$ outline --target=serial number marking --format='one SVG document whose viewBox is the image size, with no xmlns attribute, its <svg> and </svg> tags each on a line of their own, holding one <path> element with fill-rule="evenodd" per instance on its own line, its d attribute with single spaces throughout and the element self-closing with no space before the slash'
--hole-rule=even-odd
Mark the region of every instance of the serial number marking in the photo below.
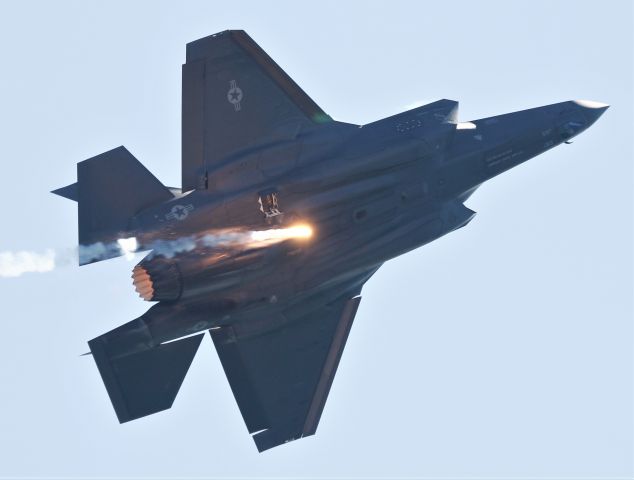
<svg viewBox="0 0 634 480">
<path fill-rule="evenodd" d="M 410 119 L 396 124 L 396 130 L 398 133 L 402 133 L 418 128 L 422 127 L 425 123 L 420 119 Z"/>
<path fill-rule="evenodd" d="M 521 151 L 514 152 L 511 148 L 500 153 L 484 159 L 486 165 L 490 168 L 495 167 L 514 159 L 520 156 L 525 152 Z"/>
</svg>

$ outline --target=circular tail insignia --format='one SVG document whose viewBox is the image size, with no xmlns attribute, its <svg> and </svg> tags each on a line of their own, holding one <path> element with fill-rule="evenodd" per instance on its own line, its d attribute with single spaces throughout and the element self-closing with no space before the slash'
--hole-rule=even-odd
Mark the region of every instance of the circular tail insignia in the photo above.
<svg viewBox="0 0 634 480">
<path fill-rule="evenodd" d="M 243 97 L 243 92 L 241 88 L 237 86 L 236 80 L 230 80 L 230 88 L 227 94 L 227 98 L 230 103 L 234 105 L 235 111 L 241 111 L 241 101 Z"/>
</svg>

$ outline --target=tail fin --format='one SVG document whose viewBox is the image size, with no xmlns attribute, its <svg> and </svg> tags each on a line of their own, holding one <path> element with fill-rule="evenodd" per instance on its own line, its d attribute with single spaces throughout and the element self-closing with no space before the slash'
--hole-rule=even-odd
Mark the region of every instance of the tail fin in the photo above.
<svg viewBox="0 0 634 480">
<path fill-rule="evenodd" d="M 150 206 L 173 198 L 173 194 L 155 177 L 125 148 L 122 146 L 76 164 L 78 182 L 51 192 L 78 202 L 78 226 L 80 250 L 80 265 L 118 256 L 124 253 L 119 249 L 106 247 L 110 243 L 129 236 L 129 220 L 138 212 Z M 91 249 L 81 249 L 95 244 L 101 244 L 98 255 L 91 255 Z"/>
<path fill-rule="evenodd" d="M 147 345 L 143 346 L 146 328 L 141 318 L 128 323 L 90 341 L 89 346 L 120 423 L 126 422 L 171 408 L 177 394 L 195 355 L 204 334 L 197 335 L 151 347 Z"/>
</svg>

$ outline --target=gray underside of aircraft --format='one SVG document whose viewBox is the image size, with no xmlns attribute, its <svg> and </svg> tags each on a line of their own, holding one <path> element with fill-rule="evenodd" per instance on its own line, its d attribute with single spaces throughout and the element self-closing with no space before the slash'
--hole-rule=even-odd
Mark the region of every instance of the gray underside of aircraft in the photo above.
<svg viewBox="0 0 634 480">
<path fill-rule="evenodd" d="M 466 225 L 476 214 L 463 204 L 483 182 L 574 137 L 594 123 L 609 106 L 593 101 L 570 101 L 467 122 L 458 122 L 458 102 L 443 99 L 363 126 L 334 121 L 243 31 L 226 31 L 188 44 L 182 75 L 182 188 L 167 188 L 122 146 L 77 164 L 77 182 L 53 192 L 77 202 L 80 265 L 122 255 L 128 250 L 151 251 L 133 270 L 134 285 L 143 299 L 156 303 L 140 317 L 88 342 L 119 421 L 125 422 L 170 408 L 206 331 L 210 334 L 249 432 L 260 451 L 315 433 L 361 298 L 362 286 L 385 262 Z M 272 231 L 289 233 L 288 238 L 261 239 Z"/>
</svg>

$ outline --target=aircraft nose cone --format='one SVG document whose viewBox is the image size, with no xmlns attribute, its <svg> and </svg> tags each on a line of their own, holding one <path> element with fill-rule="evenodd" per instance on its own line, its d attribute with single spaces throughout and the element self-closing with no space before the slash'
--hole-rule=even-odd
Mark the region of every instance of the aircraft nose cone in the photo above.
<svg viewBox="0 0 634 480">
<path fill-rule="evenodd" d="M 604 103 L 587 100 L 574 100 L 565 103 L 565 107 L 558 118 L 558 126 L 562 140 L 568 141 L 583 131 L 596 122 L 599 117 L 606 111 L 609 105 Z"/>
<path fill-rule="evenodd" d="M 609 107 L 609 105 L 604 103 L 588 100 L 576 100 L 573 102 L 583 109 L 584 114 L 589 117 L 594 121 L 600 117 Z"/>
</svg>

